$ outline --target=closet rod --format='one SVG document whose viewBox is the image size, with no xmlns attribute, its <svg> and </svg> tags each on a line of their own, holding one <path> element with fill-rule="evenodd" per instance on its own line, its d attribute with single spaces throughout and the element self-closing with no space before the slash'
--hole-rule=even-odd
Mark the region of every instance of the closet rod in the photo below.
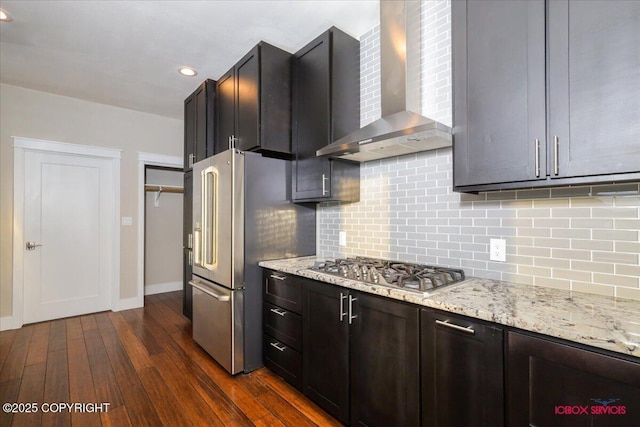
<svg viewBox="0 0 640 427">
<path fill-rule="evenodd" d="M 184 188 L 182 187 L 175 186 L 153 185 L 145 185 L 145 191 L 159 192 L 174 193 L 184 193 Z"/>
</svg>

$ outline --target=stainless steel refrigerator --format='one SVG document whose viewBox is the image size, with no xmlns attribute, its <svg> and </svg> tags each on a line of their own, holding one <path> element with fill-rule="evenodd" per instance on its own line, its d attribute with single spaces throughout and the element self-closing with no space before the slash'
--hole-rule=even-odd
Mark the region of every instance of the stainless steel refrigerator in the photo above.
<svg viewBox="0 0 640 427">
<path fill-rule="evenodd" d="M 230 373 L 249 372 L 262 366 L 262 275 L 258 261 L 315 254 L 315 205 L 291 204 L 291 161 L 264 157 L 259 154 L 230 149 L 195 164 L 193 168 L 193 223 L 194 249 L 193 278 L 189 283 L 193 288 L 193 339 Z"/>
</svg>

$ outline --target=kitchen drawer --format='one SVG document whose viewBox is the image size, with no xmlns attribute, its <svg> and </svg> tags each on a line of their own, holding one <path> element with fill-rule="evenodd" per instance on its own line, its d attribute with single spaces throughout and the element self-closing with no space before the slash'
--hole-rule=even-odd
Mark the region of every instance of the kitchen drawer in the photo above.
<svg viewBox="0 0 640 427">
<path fill-rule="evenodd" d="M 302 323 L 301 316 L 297 314 L 266 302 L 263 303 L 263 329 L 265 333 L 277 339 L 283 343 L 299 351 L 302 349 Z"/>
<path fill-rule="evenodd" d="M 302 390 L 302 357 L 301 353 L 279 341 L 264 334 L 263 337 L 263 353 L 264 365 L 273 372 L 298 389 Z"/>
<path fill-rule="evenodd" d="M 269 270 L 265 270 L 264 277 L 264 300 L 280 307 L 298 314 L 302 314 L 302 286 L 299 279 L 283 273 Z"/>
</svg>

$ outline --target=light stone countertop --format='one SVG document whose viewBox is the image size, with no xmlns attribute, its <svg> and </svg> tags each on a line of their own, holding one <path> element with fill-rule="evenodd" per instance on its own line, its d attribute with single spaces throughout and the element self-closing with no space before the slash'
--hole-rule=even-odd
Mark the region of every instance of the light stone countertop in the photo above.
<svg viewBox="0 0 640 427">
<path fill-rule="evenodd" d="M 305 257 L 259 262 L 261 267 L 404 301 L 538 333 L 624 354 L 640 357 L 640 301 L 526 285 L 503 282 L 489 279 L 470 278 L 460 283 L 437 290 L 428 295 L 364 283 L 309 269 L 317 261 L 325 261 L 325 258 Z"/>
</svg>

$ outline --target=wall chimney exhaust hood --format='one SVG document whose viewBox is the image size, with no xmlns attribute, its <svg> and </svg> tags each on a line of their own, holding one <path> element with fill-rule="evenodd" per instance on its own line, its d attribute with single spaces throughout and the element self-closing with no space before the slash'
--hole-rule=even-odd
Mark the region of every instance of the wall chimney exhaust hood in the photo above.
<svg viewBox="0 0 640 427">
<path fill-rule="evenodd" d="M 452 142 L 451 128 L 443 124 L 420 115 L 421 107 L 420 0 L 395 1 L 391 0 L 380 0 L 380 47 L 381 69 L 381 118 L 317 151 L 316 156 L 339 158 L 353 161 L 362 162 L 451 146 Z"/>
</svg>

